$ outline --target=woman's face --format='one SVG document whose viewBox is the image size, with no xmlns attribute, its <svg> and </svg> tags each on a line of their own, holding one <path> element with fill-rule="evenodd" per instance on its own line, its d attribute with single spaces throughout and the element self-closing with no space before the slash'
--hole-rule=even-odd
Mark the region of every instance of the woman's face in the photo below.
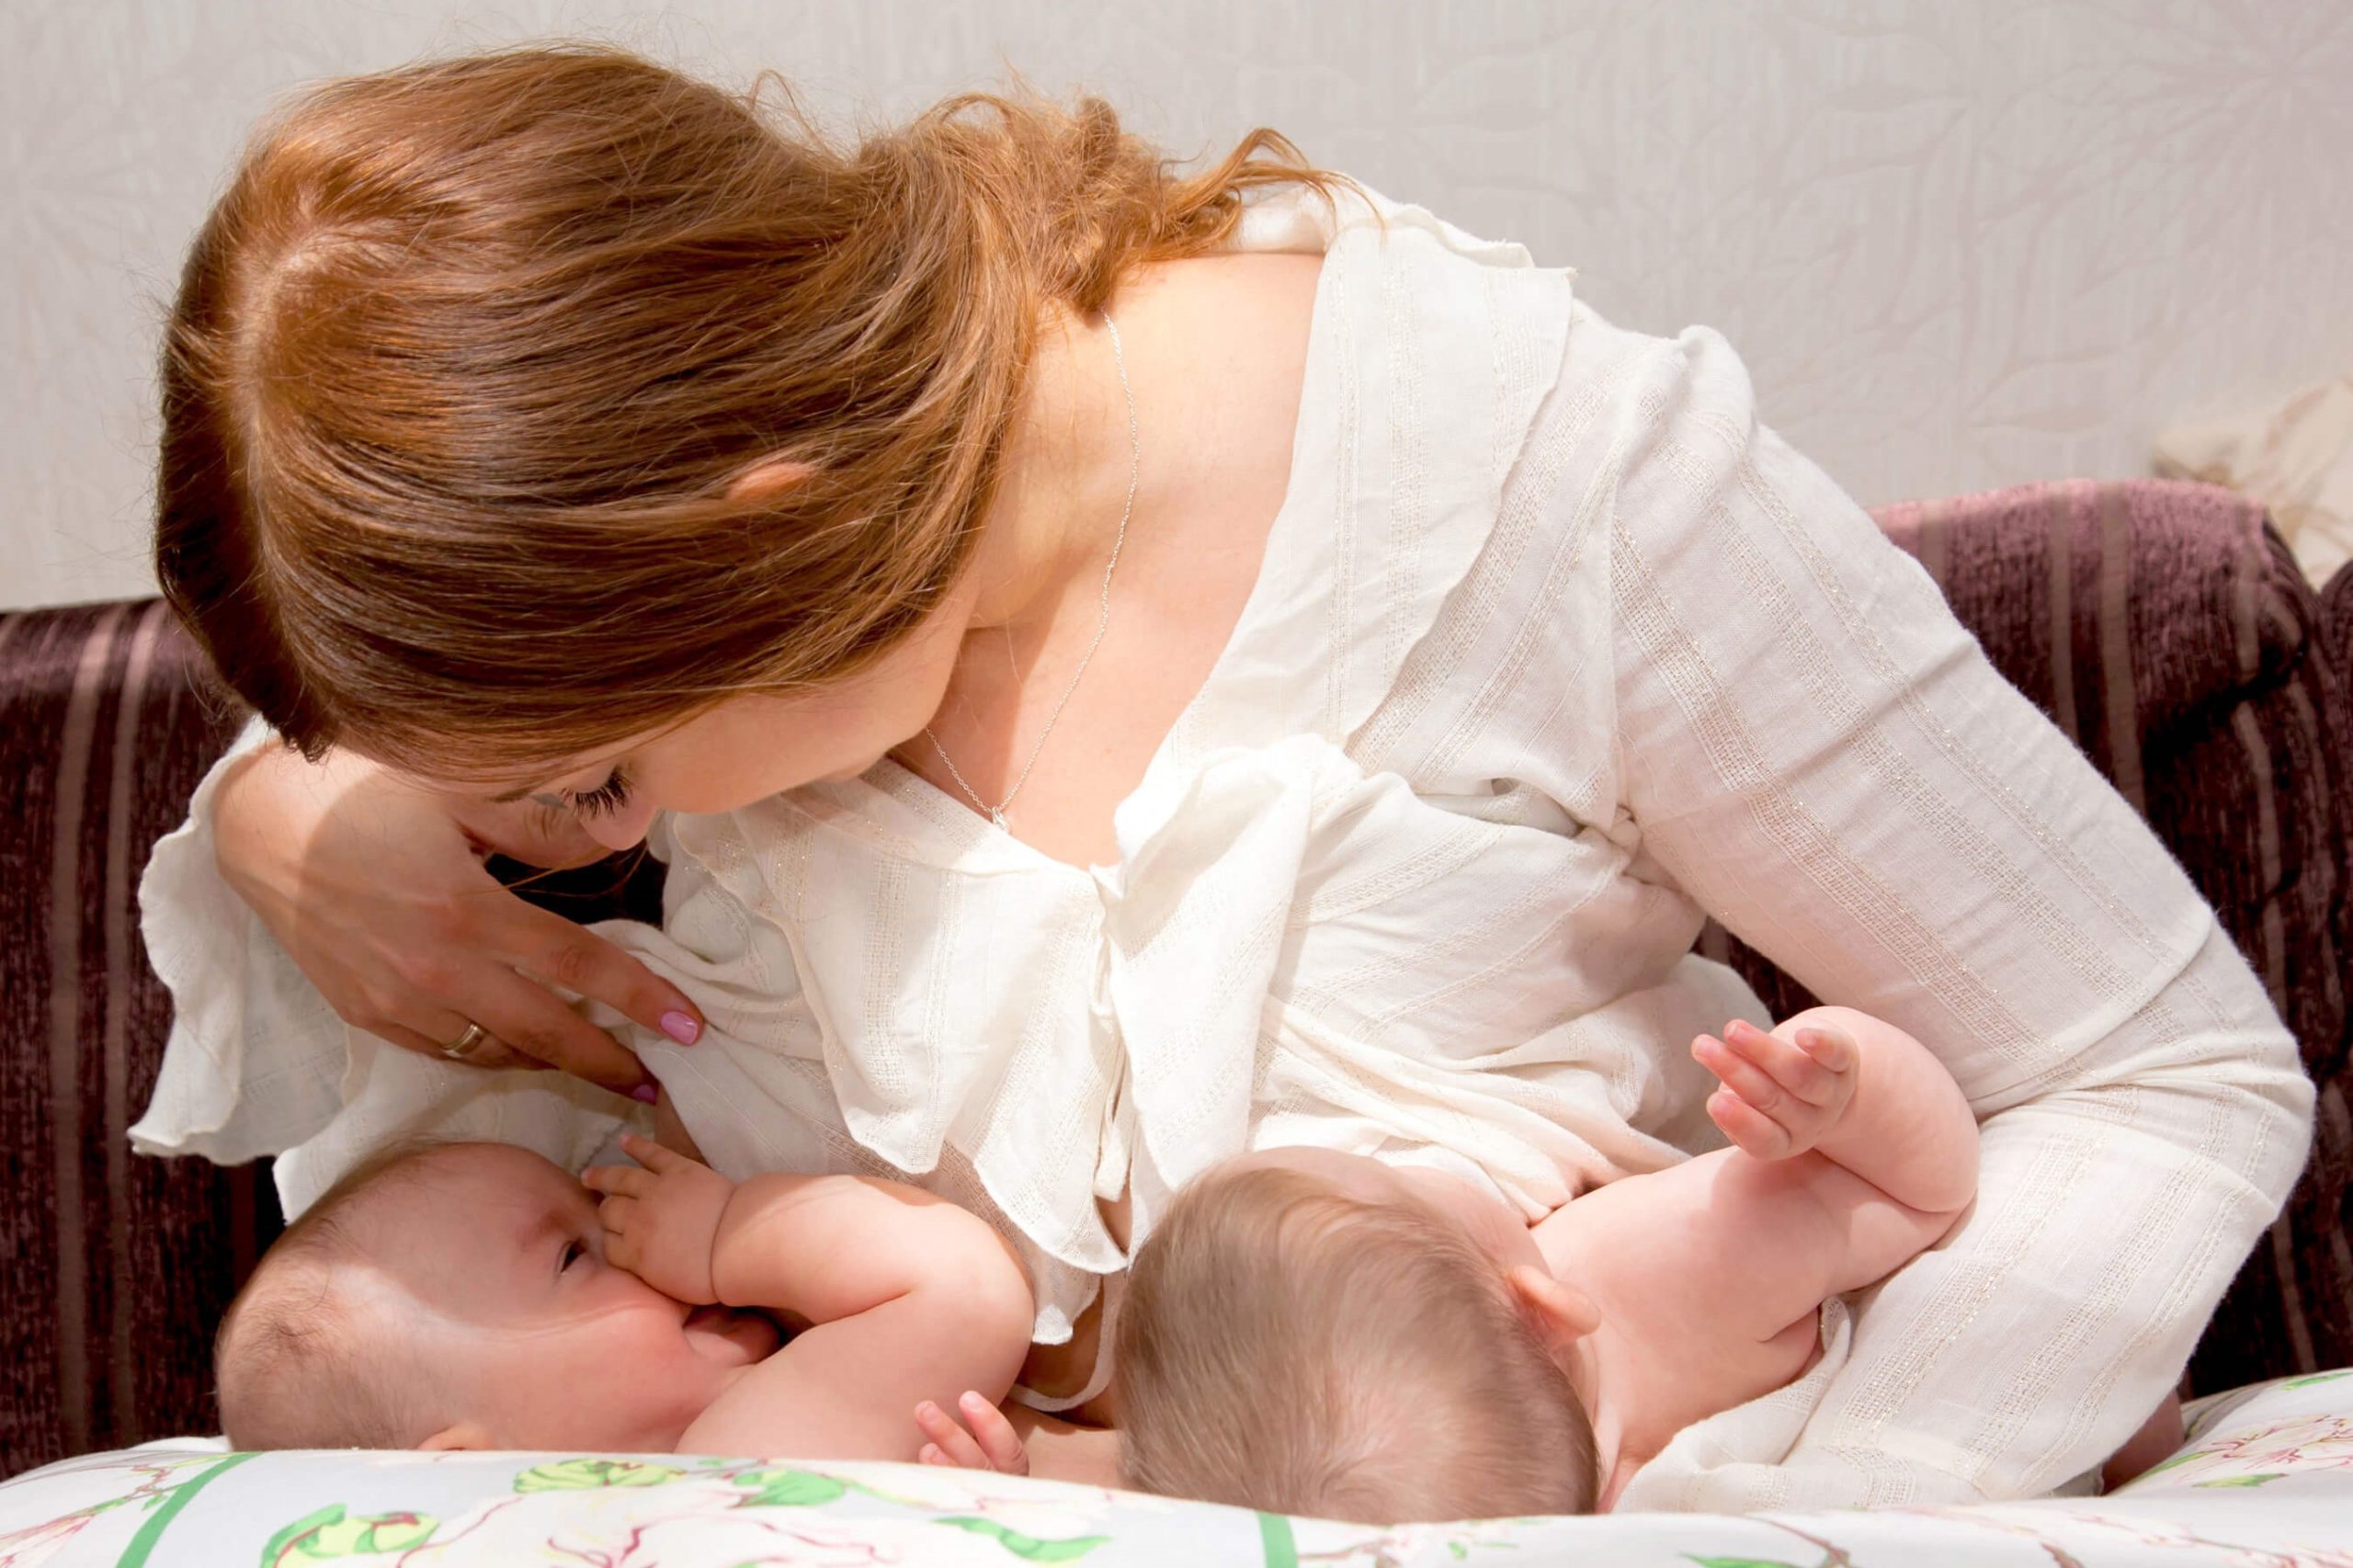
<svg viewBox="0 0 2353 1568">
<path fill-rule="evenodd" d="M 894 746 L 920 733 L 938 708 L 953 673 L 971 609 L 971 591 L 957 591 L 895 648 L 860 672 L 815 691 L 785 696 L 747 693 L 726 699 L 682 724 L 591 755 L 564 774 L 500 793 L 500 800 L 524 799 L 569 819 L 607 849 L 623 849 L 641 842 L 656 811 L 704 813 L 730 811 L 812 781 L 850 778 L 865 772 Z"/>
</svg>

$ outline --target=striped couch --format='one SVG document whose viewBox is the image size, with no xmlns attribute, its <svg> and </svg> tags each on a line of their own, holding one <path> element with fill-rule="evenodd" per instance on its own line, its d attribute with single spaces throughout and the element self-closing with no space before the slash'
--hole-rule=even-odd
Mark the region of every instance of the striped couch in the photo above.
<svg viewBox="0 0 2353 1568">
<path fill-rule="evenodd" d="M 2201 1390 L 2353 1361 L 2353 1121 L 2347 1106 L 2347 995 L 2342 959 L 2353 781 L 2345 677 L 2353 643 L 2353 580 L 2313 596 L 2259 513 L 2227 494 L 2193 485 L 2136 482 L 2037 486 L 1887 510 L 1881 522 L 1930 571 L 2006 675 L 2058 722 L 2183 858 L 2293 1026 L 2323 1091 L 2315 1154 L 2285 1215 L 2252 1256 L 2198 1351 L 2189 1378 Z M 0 615 L 0 1136 L 10 1200 L 0 1204 L 0 1474 L 72 1453 L 213 1427 L 207 1347 L 219 1312 L 278 1222 L 264 1172 L 132 1157 L 124 1138 L 155 1076 L 170 1009 L 140 947 L 134 896 L 139 869 L 234 727 L 228 709 L 204 696 L 193 656 L 159 603 L 147 601 Z M 1761 960 L 1711 929 L 1708 946 L 1745 971 L 1778 1015 L 1808 1000 Z M 599 900 L 574 898 L 567 913 L 599 914 Z"/>
</svg>

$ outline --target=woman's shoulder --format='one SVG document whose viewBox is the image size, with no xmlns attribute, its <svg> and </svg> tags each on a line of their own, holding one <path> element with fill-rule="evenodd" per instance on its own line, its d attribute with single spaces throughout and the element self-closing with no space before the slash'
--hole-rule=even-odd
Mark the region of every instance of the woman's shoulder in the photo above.
<svg viewBox="0 0 2353 1568">
<path fill-rule="evenodd" d="M 1367 193 L 1296 191 L 1252 204 L 1238 237 L 1245 251 L 1322 251 L 1285 494 L 1250 602 L 1186 728 L 1199 745 L 1254 744 L 1290 733 L 1347 735 L 1392 688 L 1405 660 L 1495 533 L 1507 482 L 1541 406 L 1558 381 L 1574 301 L 1567 270 L 1535 267 L 1520 245 L 1479 239 L 1422 210 Z"/>
</svg>

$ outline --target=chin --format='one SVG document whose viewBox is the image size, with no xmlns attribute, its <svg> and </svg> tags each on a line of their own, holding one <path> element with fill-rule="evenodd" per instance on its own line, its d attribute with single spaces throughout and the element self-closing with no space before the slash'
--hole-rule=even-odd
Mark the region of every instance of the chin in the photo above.
<svg viewBox="0 0 2353 1568">
<path fill-rule="evenodd" d="M 683 1331 L 699 1352 L 732 1365 L 755 1364 L 779 1350 L 786 1337 L 774 1321 L 756 1311 L 718 1306 L 699 1307 L 684 1321 Z"/>
</svg>

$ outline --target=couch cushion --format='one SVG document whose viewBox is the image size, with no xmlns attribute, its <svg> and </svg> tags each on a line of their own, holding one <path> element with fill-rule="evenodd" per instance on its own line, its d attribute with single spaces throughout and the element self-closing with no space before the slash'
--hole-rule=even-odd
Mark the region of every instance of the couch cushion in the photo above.
<svg viewBox="0 0 2353 1568">
<path fill-rule="evenodd" d="M 195 696 L 189 650 L 158 601 L 3 615 L 0 621 L 0 1145 L 9 1155 L 8 1201 L 0 1205 L 0 1260 L 9 1286 L 0 1312 L 0 1470 L 9 1473 L 72 1453 L 214 1426 L 206 1334 L 277 1221 L 274 1196 L 257 1171 L 134 1158 L 125 1134 L 151 1091 L 169 1019 L 169 999 L 149 968 L 136 922 L 135 885 L 153 840 L 179 821 L 195 783 L 230 733 L 224 715 Z"/>
</svg>

